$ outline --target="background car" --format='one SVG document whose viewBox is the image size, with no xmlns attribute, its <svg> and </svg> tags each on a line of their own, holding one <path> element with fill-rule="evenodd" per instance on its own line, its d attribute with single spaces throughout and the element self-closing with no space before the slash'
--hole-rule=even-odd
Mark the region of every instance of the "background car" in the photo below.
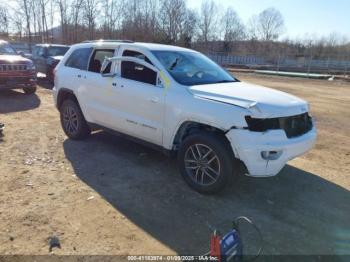
<svg viewBox="0 0 350 262">
<path fill-rule="evenodd" d="M 0 40 L 0 89 L 23 89 L 25 93 L 30 94 L 36 92 L 36 74 L 35 67 L 32 61 L 20 55 L 8 42 Z"/>
<path fill-rule="evenodd" d="M 32 56 L 32 59 L 36 67 L 37 72 L 43 73 L 49 81 L 53 81 L 53 71 L 56 65 L 57 65 L 69 48 L 70 47 L 66 45 L 50 44 L 39 44 L 34 47 L 34 48 Z"/>
</svg>

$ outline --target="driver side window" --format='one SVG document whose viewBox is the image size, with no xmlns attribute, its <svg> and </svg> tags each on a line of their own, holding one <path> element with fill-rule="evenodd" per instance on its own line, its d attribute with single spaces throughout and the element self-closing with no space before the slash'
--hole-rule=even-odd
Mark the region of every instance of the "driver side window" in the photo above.
<svg viewBox="0 0 350 262">
<path fill-rule="evenodd" d="M 156 85 L 157 75 L 157 73 L 151 69 L 140 64 L 134 62 L 126 61 L 122 61 L 121 64 L 121 77 L 153 85 Z M 122 55 L 122 56 L 126 56 L 138 58 L 144 60 L 149 63 L 152 64 L 150 60 L 143 54 L 139 52 L 131 50 L 125 50 Z"/>
</svg>

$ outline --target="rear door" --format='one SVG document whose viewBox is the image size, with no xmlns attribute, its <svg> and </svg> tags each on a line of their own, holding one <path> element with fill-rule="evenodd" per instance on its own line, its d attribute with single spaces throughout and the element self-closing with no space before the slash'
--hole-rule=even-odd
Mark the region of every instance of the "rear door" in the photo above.
<svg viewBox="0 0 350 262">
<path fill-rule="evenodd" d="M 118 102 L 118 95 L 114 91 L 114 85 L 113 87 L 114 78 L 110 76 L 108 77 L 103 76 L 100 72 L 102 64 L 105 58 L 113 57 L 115 54 L 115 48 L 95 48 L 93 51 L 89 61 L 88 68 L 84 75 L 85 88 L 81 91 L 81 95 L 87 105 L 90 116 L 93 122 L 100 125 L 120 131 L 120 116 L 115 110 L 115 106 Z M 114 73 L 114 66 L 109 66 L 103 73 Z"/>
<path fill-rule="evenodd" d="M 85 47 L 83 48 L 78 48 L 73 51 L 65 62 L 64 65 L 60 66 L 59 70 L 56 72 L 57 76 L 55 80 L 55 85 L 59 88 L 68 88 L 74 90 L 74 91 L 78 98 L 80 106 L 83 111 L 84 115 L 89 122 L 89 113 L 87 109 L 87 105 L 84 100 L 84 96 L 86 93 L 86 74 L 88 66 L 88 62 L 92 52 L 92 48 Z"/>
</svg>

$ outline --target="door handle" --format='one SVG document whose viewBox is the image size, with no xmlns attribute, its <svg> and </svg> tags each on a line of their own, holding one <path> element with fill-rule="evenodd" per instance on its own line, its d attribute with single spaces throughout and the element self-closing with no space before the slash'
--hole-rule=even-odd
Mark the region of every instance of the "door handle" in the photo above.
<svg viewBox="0 0 350 262">
<path fill-rule="evenodd" d="M 77 75 L 78 78 L 82 78 L 81 77 L 80 73 L 79 75 Z"/>
<path fill-rule="evenodd" d="M 117 84 L 113 82 L 112 85 L 112 86 L 116 87 L 117 85 Z"/>
</svg>

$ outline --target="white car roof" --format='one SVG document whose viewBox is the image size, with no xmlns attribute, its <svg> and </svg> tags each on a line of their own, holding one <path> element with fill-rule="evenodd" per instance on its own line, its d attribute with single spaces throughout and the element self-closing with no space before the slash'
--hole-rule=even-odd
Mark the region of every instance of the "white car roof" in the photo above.
<svg viewBox="0 0 350 262">
<path fill-rule="evenodd" d="M 193 50 L 177 46 L 161 44 L 153 43 L 146 43 L 140 42 L 136 42 L 133 44 L 140 46 L 141 46 L 147 49 L 151 50 L 155 50 L 172 51 L 195 51 Z"/>
<path fill-rule="evenodd" d="M 181 47 L 170 45 L 161 44 L 153 43 L 135 42 L 107 41 L 91 41 L 93 42 L 88 42 L 76 44 L 75 43 L 74 47 L 99 47 L 97 46 L 108 48 L 115 48 L 121 45 L 125 46 L 129 46 L 131 47 L 133 46 L 138 47 L 152 51 L 158 50 L 161 51 L 187 51 L 196 52 L 196 51 L 189 49 Z"/>
</svg>

